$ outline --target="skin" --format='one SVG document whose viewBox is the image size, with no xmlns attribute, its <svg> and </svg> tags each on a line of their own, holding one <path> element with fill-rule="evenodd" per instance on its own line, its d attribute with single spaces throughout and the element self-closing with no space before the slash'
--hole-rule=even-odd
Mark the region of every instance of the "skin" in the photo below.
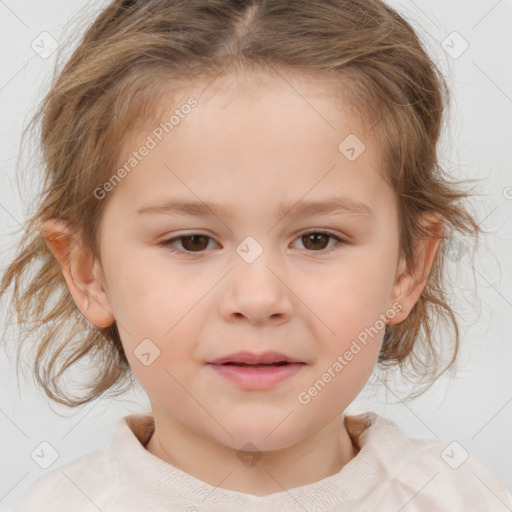
<svg viewBox="0 0 512 512">
<path fill-rule="evenodd" d="M 378 173 L 381 158 L 376 146 L 328 89 L 318 82 L 264 75 L 255 80 L 219 79 L 204 92 L 204 84 L 191 85 L 181 97 L 195 96 L 199 105 L 111 191 L 99 228 L 101 262 L 64 240 L 52 241 L 54 237 L 69 232 L 69 226 L 55 218 L 42 225 L 47 244 L 63 267 L 63 274 L 79 309 L 92 324 L 103 327 L 117 321 L 124 348 L 135 376 L 149 396 L 156 429 L 146 448 L 149 452 L 211 485 L 261 496 L 318 481 L 336 473 L 358 454 L 343 423 L 344 411 L 369 379 L 381 348 L 384 326 L 307 405 L 298 401 L 298 394 L 308 390 L 364 330 L 396 306 L 389 324 L 404 322 L 423 290 L 439 243 L 435 236 L 417 242 L 418 268 L 408 270 L 398 252 L 399 230 L 396 195 Z M 306 362 L 300 372 L 269 390 L 257 391 L 240 388 L 212 370 L 206 362 L 239 351 L 278 351 Z M 280 201 L 321 200 L 334 194 L 364 202 L 375 212 L 369 219 L 348 212 L 294 219 L 291 215 L 277 216 Z M 211 215 L 201 218 L 182 215 L 136 213 L 137 208 L 176 196 L 185 200 L 211 201 L 232 209 L 232 217 Z M 365 142 L 366 150 L 354 161 L 349 161 L 337 147 L 352 132 Z M 253 263 L 247 263 L 235 250 L 248 235 L 254 238 L 264 251 Z M 133 352 L 147 337 L 160 349 L 160 356 L 146 367 Z M 126 139 L 119 165 L 142 144 L 152 129 L 145 127 Z M 254 465 L 244 465 L 236 453 L 249 442 L 257 447 L 259 459 Z M 192 231 L 211 237 L 204 241 L 178 240 L 167 246 L 158 244 Z M 323 232 L 327 229 L 347 242 L 325 237 L 312 242 L 301 236 L 307 231 Z M 161 97 L 162 112 L 170 112 L 186 101 L 168 95 Z M 434 234 L 442 229 L 441 219 L 431 211 L 424 219 L 435 224 Z M 185 252 L 172 254 L 171 247 Z"/>
</svg>

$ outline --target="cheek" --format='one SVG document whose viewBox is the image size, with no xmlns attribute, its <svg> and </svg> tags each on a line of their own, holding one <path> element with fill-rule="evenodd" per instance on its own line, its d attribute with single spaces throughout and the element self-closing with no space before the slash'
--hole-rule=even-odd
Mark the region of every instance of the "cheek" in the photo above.
<svg viewBox="0 0 512 512">
<path fill-rule="evenodd" d="M 128 256 L 117 258 L 110 261 L 108 278 L 109 288 L 109 296 L 115 317 L 119 319 L 126 327 L 128 333 L 136 332 L 140 335 L 161 334 L 171 328 L 176 322 L 176 317 L 182 312 L 184 297 L 187 292 L 187 280 L 179 273 L 175 272 L 171 274 L 162 264 L 160 260 L 150 259 L 148 253 L 144 251 L 131 251 Z"/>
<path fill-rule="evenodd" d="M 357 307 L 374 314 L 383 313 L 388 306 L 388 302 L 393 288 L 398 256 L 398 240 L 393 233 L 385 233 L 381 231 L 370 244 L 354 252 L 341 270 L 336 291 L 346 297 L 352 297 Z"/>
<path fill-rule="evenodd" d="M 336 269 L 323 274 L 306 275 L 303 280 L 304 287 L 298 293 L 307 298 L 306 304 L 313 312 L 312 321 L 318 325 L 314 328 L 319 339 L 325 340 L 323 348 L 326 359 L 324 364 L 335 361 L 338 355 L 350 351 L 347 356 L 358 360 L 358 364 L 353 366 L 373 367 L 379 352 L 386 323 L 381 316 L 387 312 L 394 279 L 395 265 L 393 248 L 385 249 L 388 245 L 375 244 L 373 248 L 362 248 L 341 259 Z"/>
<path fill-rule="evenodd" d="M 162 314 L 163 320 L 157 318 L 159 313 L 146 310 L 136 312 L 140 316 L 130 324 L 131 329 L 130 333 L 121 333 L 121 339 L 128 361 L 137 380 L 149 395 L 160 401 L 171 396 L 183 400 L 187 400 L 187 393 L 179 383 L 190 382 L 202 363 L 196 356 L 197 343 L 200 328 L 190 315 L 183 317 L 180 311 L 177 315 Z"/>
<path fill-rule="evenodd" d="M 201 327 L 192 321 L 194 314 L 191 309 L 198 299 L 194 293 L 186 293 L 190 286 L 190 281 L 179 277 L 163 280 L 161 270 L 153 265 L 139 265 L 133 260 L 123 262 L 112 274 L 112 305 L 124 350 L 135 377 L 146 391 L 152 394 L 160 389 L 173 389 L 177 393 L 176 383 L 166 369 L 181 382 L 190 368 L 182 363 L 192 360 L 195 348 L 195 331 Z"/>
<path fill-rule="evenodd" d="M 386 311 L 393 286 L 396 265 L 392 250 L 389 254 L 377 245 L 371 248 L 367 247 L 355 250 L 340 259 L 339 264 L 333 265 L 329 272 L 305 275 L 302 294 L 306 297 L 313 299 L 317 312 L 326 312 L 331 319 L 346 322 L 347 318 L 353 319 L 356 324 L 365 319 L 370 319 Z"/>
</svg>

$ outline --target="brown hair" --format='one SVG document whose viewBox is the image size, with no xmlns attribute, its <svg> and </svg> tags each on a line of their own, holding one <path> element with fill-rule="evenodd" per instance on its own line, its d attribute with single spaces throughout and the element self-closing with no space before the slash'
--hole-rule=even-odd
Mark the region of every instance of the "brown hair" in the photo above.
<svg viewBox="0 0 512 512">
<path fill-rule="evenodd" d="M 289 1 L 225 0 L 159 0 L 129 1 L 115 0 L 100 12 L 61 71 L 54 78 L 50 89 L 28 126 L 41 122 L 41 144 L 45 183 L 35 212 L 28 221 L 16 255 L 2 278 L 2 294 L 14 283 L 13 302 L 22 334 L 18 347 L 18 363 L 22 343 L 30 340 L 36 378 L 51 400 L 70 406 L 82 405 L 107 391 L 122 393 L 135 382 L 122 346 L 116 324 L 101 329 L 90 324 L 80 313 L 64 280 L 61 267 L 46 246 L 40 230 L 42 220 L 54 218 L 66 220 L 82 236 L 83 248 L 97 258 L 96 230 L 106 201 L 99 201 L 92 192 L 113 174 L 125 134 L 154 111 L 155 99 L 166 89 L 200 78 L 213 79 L 236 69 L 294 73 L 334 82 L 382 149 L 384 173 L 397 194 L 401 229 L 400 252 L 411 269 L 414 265 L 413 241 L 426 232 L 419 222 L 421 212 L 432 210 L 443 216 L 445 223 L 441 243 L 424 291 L 406 320 L 396 325 L 387 325 L 378 363 L 382 369 L 398 365 L 407 372 L 407 378 L 429 384 L 412 398 L 429 388 L 438 376 L 454 364 L 459 347 L 459 333 L 456 316 L 447 301 L 443 274 L 449 241 L 455 232 L 478 236 L 479 228 L 470 212 L 459 203 L 470 195 L 458 183 L 450 180 L 438 163 L 437 144 L 449 95 L 444 78 L 423 47 L 412 26 L 395 11 L 378 0 L 297 0 Z M 81 396 L 73 397 L 57 383 L 64 371 L 88 355 L 97 373 Z M 447 348 L 434 341 L 433 329 L 440 318 L 453 326 L 454 342 L 448 364 L 440 364 Z M 39 264 L 33 274 L 27 274 L 34 264 Z M 25 275 L 29 283 L 21 284 Z"/>
</svg>

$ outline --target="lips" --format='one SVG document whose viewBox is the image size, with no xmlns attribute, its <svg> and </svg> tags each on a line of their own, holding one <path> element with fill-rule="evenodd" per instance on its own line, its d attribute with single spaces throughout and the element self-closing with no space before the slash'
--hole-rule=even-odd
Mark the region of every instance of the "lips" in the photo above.
<svg viewBox="0 0 512 512">
<path fill-rule="evenodd" d="M 211 361 L 207 364 L 208 370 L 219 376 L 226 381 L 236 385 L 240 390 L 255 392 L 269 391 L 292 378 L 301 375 L 306 368 L 306 363 L 298 359 L 289 357 L 284 354 L 273 352 L 268 352 L 257 354 L 246 352 L 240 352 Z"/>
<path fill-rule="evenodd" d="M 259 354 L 248 352 L 238 352 L 233 354 L 210 361 L 208 364 L 246 366 L 258 367 L 281 366 L 293 363 L 300 363 L 305 364 L 305 362 L 299 359 L 290 357 L 284 354 L 276 352 L 267 352 Z"/>
<path fill-rule="evenodd" d="M 229 366 L 229 365 L 242 367 L 263 368 L 274 367 L 279 366 L 288 365 L 291 363 L 287 362 L 281 361 L 276 363 L 270 364 L 259 364 L 261 363 L 255 364 L 239 363 L 231 362 L 223 363 L 223 366 Z"/>
</svg>

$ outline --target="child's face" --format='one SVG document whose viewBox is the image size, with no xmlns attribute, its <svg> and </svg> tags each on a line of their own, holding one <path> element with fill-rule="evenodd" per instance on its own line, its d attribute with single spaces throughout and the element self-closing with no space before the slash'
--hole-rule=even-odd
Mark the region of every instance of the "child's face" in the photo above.
<svg viewBox="0 0 512 512">
<path fill-rule="evenodd" d="M 108 200 L 99 232 L 102 267 L 106 281 L 108 306 L 115 317 L 125 351 L 135 376 L 149 396 L 157 421 L 167 421 L 237 450 L 250 440 L 262 451 L 284 448 L 312 435 L 340 416 L 369 378 L 381 348 L 385 313 L 396 323 L 405 319 L 398 309 L 410 310 L 418 295 L 401 296 L 404 281 L 399 282 L 399 225 L 395 193 L 378 174 L 383 168 L 373 141 L 363 136 L 358 125 L 335 105 L 340 101 L 313 83 L 294 82 L 294 88 L 281 78 L 269 78 L 266 85 L 231 87 L 228 81 L 217 81 L 201 96 L 203 85 L 188 89 L 180 99 L 164 99 L 169 114 L 127 142 L 119 167 L 151 137 L 157 144 L 115 188 Z M 293 375 L 263 390 L 236 384 L 207 363 L 240 351 L 256 353 L 275 351 L 304 362 Z M 365 204 L 372 213 L 344 211 L 296 216 L 279 206 L 336 200 Z M 218 204 L 220 212 L 198 216 L 176 211 L 138 213 L 141 208 L 172 202 Z M 161 141 L 150 132 L 164 121 L 192 95 L 198 102 Z M 367 147 L 353 162 L 340 151 L 339 144 L 354 132 Z M 166 246 L 165 240 L 193 234 L 209 238 L 179 239 Z M 320 234 L 328 231 L 346 242 Z M 321 233 L 315 238 L 302 236 L 309 232 Z"/>
</svg>

